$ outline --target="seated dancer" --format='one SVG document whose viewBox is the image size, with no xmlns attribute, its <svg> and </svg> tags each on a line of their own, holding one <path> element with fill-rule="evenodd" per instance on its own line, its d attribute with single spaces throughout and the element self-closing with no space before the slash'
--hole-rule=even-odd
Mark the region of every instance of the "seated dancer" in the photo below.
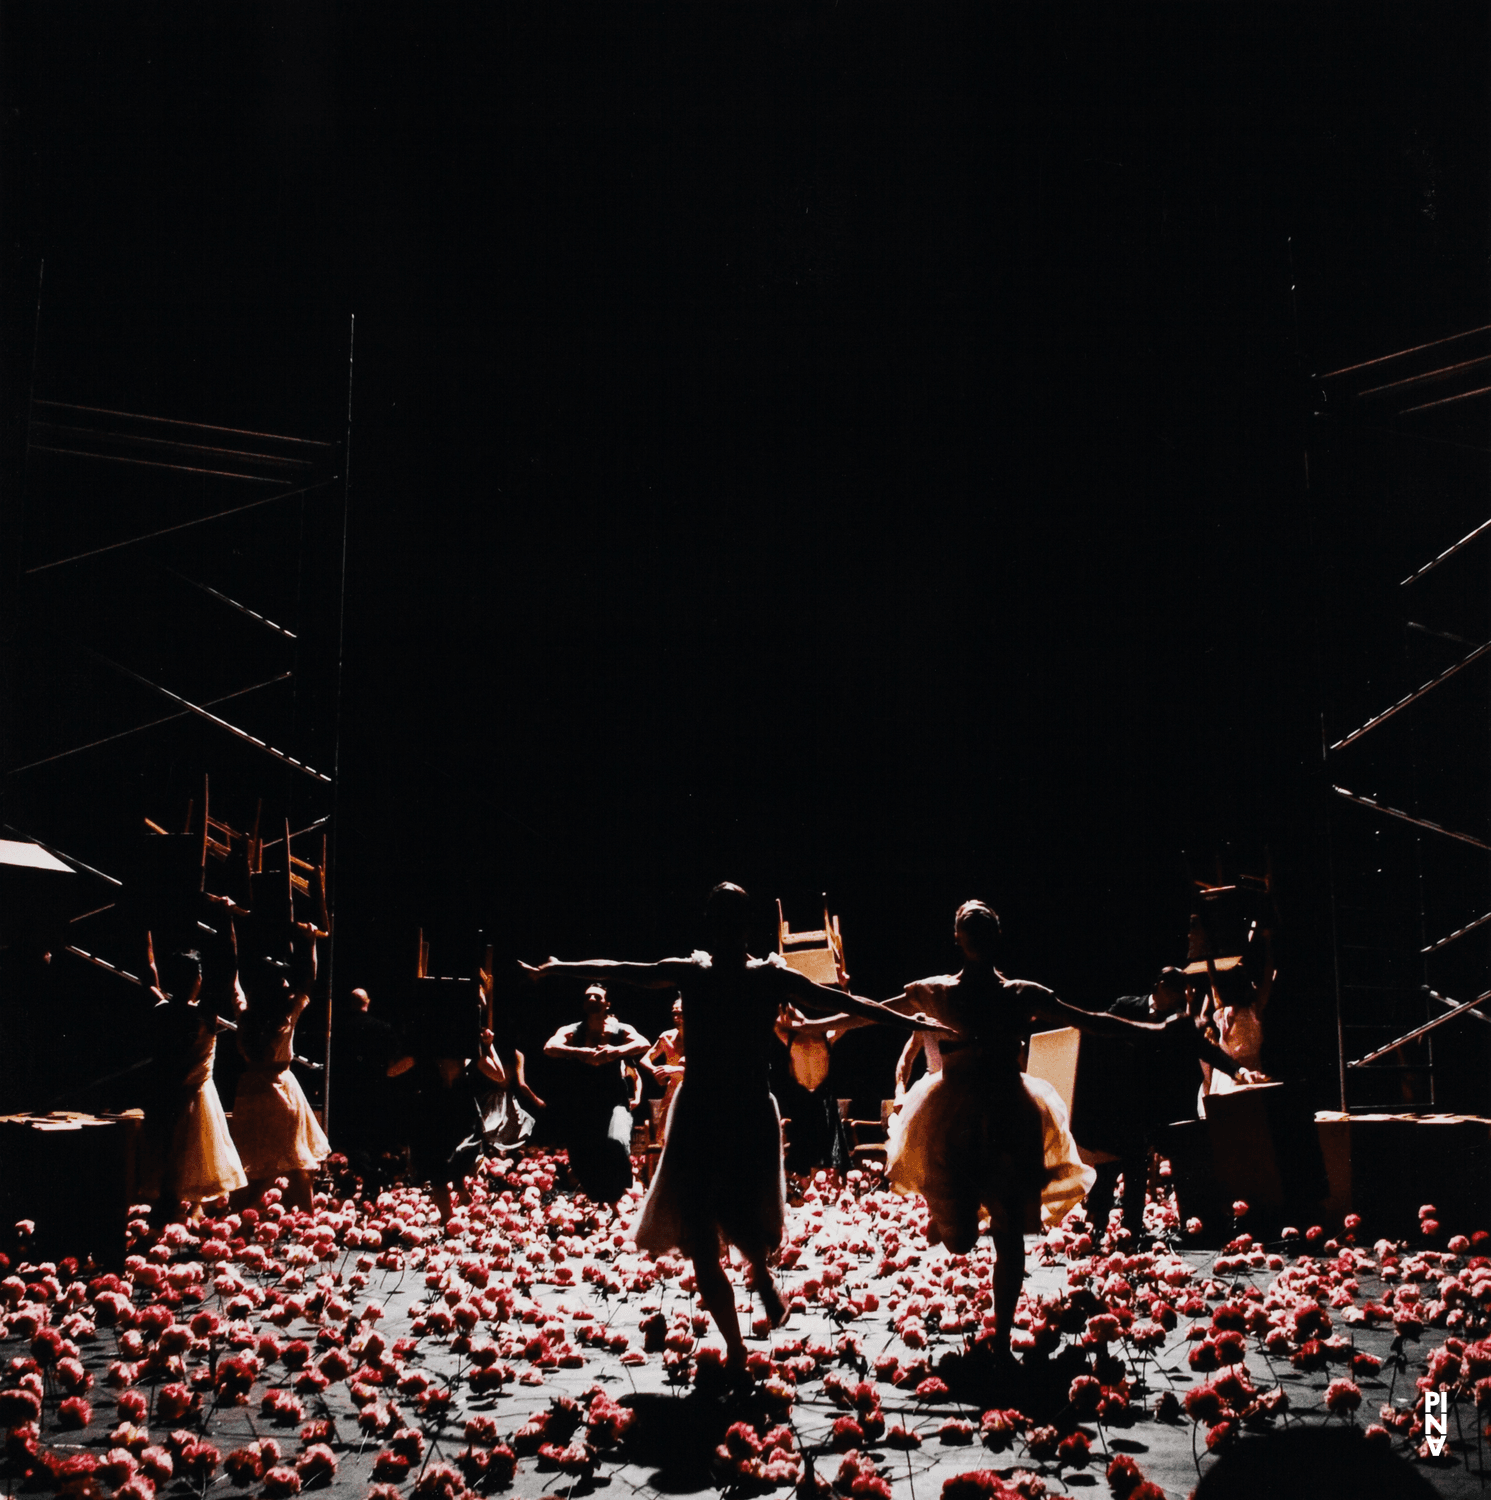
<svg viewBox="0 0 1491 1500">
<path fill-rule="evenodd" d="M 673 1101 L 663 1154 L 633 1234 L 639 1248 L 658 1255 L 678 1247 L 692 1260 L 699 1293 L 724 1338 L 731 1370 L 743 1369 L 746 1353 L 737 1318 L 733 1291 L 720 1259 L 725 1246 L 732 1243 L 749 1262 L 754 1288 L 772 1325 L 779 1325 L 788 1314 L 767 1266 L 779 1247 L 785 1219 L 785 1191 L 779 1114 L 768 1085 L 767 1064 L 777 1018 L 784 1000 L 818 1010 L 847 1011 L 900 1024 L 938 1024 L 923 1017 L 902 1018 L 871 1002 L 818 985 L 786 967 L 776 955 L 762 961 L 748 955 L 749 896 L 738 886 L 722 883 L 710 893 L 705 912 L 707 951 L 647 965 L 600 960 L 566 964 L 552 959 L 529 974 L 574 973 L 655 988 L 681 987 L 689 1037 L 689 1065 Z"/>
<path fill-rule="evenodd" d="M 561 1064 L 564 1086 L 561 1130 L 569 1158 L 571 1174 L 579 1188 L 595 1202 L 614 1206 L 632 1184 L 631 1147 L 633 1085 L 626 1075 L 625 1063 L 642 1057 L 652 1045 L 638 1030 L 612 1016 L 606 986 L 596 982 L 585 991 L 582 1021 L 560 1028 L 545 1045 L 544 1056 Z"/>
<path fill-rule="evenodd" d="M 313 1207 L 312 1178 L 330 1152 L 330 1145 L 293 1071 L 295 1026 L 310 1000 L 316 969 L 316 932 L 304 927 L 295 933 L 293 979 L 285 966 L 271 959 L 262 959 L 251 976 L 250 1003 L 236 1040 L 246 1066 L 237 1086 L 231 1129 L 249 1182 L 235 1207 L 257 1203 L 279 1176 L 288 1177 L 285 1206 L 310 1211 Z"/>
<path fill-rule="evenodd" d="M 664 1122 L 685 1072 L 685 1036 L 682 998 L 676 996 L 672 1004 L 673 1029 L 662 1032 L 641 1060 L 641 1065 L 664 1090 L 659 1113 Z"/>
<path fill-rule="evenodd" d="M 1198 1113 L 1205 1118 L 1207 1095 L 1231 1092 L 1238 1084 L 1249 1081 L 1241 1073 L 1254 1074 L 1262 1071 L 1263 1033 L 1262 1018 L 1271 994 L 1274 974 L 1271 968 L 1257 984 L 1241 968 L 1212 977 L 1198 976 L 1197 992 L 1200 996 L 1199 1019 L 1210 1038 L 1230 1062 L 1223 1065 L 1209 1055 L 1201 1058 L 1202 1082 L 1198 1098 Z"/>
<path fill-rule="evenodd" d="M 1163 1023 L 1132 1022 L 1071 1007 L 1038 984 L 1005 978 L 994 966 L 993 954 L 1000 930 L 997 915 L 981 901 L 968 901 L 955 916 L 955 939 L 966 961 L 957 975 L 937 976 L 908 986 L 902 999 L 945 1022 L 956 1035 L 940 1038 L 941 1071 L 927 1075 L 907 1093 L 903 1110 L 892 1119 L 888 1150 L 889 1179 L 894 1192 L 923 1195 L 929 1208 L 928 1240 L 964 1255 L 978 1242 L 981 1214 L 986 1212 L 995 1249 L 993 1354 L 1006 1357 L 1024 1272 L 1025 1214 L 1041 1200 L 1049 1179 L 1044 1150 L 1054 1098 L 1020 1073 L 1020 1054 L 1033 1028 L 1073 1026 L 1102 1036 L 1161 1031 Z"/>
<path fill-rule="evenodd" d="M 178 1219 L 182 1202 L 195 1206 L 226 1196 L 247 1183 L 213 1079 L 219 1016 L 203 998 L 204 978 L 200 953 L 190 950 L 166 953 L 157 962 L 159 981 L 150 989 L 157 1002 L 150 1019 L 153 1044 L 141 1145 L 139 1188 L 145 1198 L 160 1205 L 160 1221 Z M 223 988 L 215 982 L 208 991 Z"/>
<path fill-rule="evenodd" d="M 1194 1090 L 1197 1064 L 1220 1070 L 1241 1083 L 1264 1081 L 1261 1075 L 1245 1067 L 1206 1037 L 1195 989 L 1188 987 L 1183 972 L 1168 967 L 1161 972 L 1148 995 L 1118 997 L 1107 1009 L 1108 1014 L 1132 1020 L 1153 1021 L 1176 1015 L 1177 1021 L 1157 1035 L 1132 1037 L 1123 1042 L 1105 1041 L 1099 1055 L 1099 1066 L 1084 1073 L 1086 1093 L 1080 1122 L 1086 1147 L 1118 1156 L 1118 1160 L 1097 1165 L 1097 1184 L 1089 1194 L 1087 1211 L 1098 1232 L 1107 1226 L 1120 1173 L 1124 1179 L 1123 1226 L 1137 1238 L 1143 1233 L 1143 1218 L 1153 1137 L 1164 1125 L 1195 1116 L 1196 1100 Z"/>
<path fill-rule="evenodd" d="M 478 1103 L 483 1118 L 479 1138 L 470 1142 L 476 1155 L 500 1155 L 520 1147 L 532 1134 L 536 1121 L 524 1104 L 536 1111 L 546 1108 L 545 1102 L 535 1094 L 526 1081 L 524 1054 L 514 1046 L 499 1044 L 495 1030 L 489 1025 L 481 1033 L 477 1067 L 484 1081 L 478 1088 Z"/>
</svg>

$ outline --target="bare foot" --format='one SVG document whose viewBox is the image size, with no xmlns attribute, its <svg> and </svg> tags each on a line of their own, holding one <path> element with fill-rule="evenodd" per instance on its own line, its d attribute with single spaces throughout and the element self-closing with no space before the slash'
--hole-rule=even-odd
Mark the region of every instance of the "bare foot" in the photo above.
<svg viewBox="0 0 1491 1500">
<path fill-rule="evenodd" d="M 783 1300 L 773 1280 L 768 1276 L 758 1289 L 763 1309 L 771 1329 L 779 1328 L 786 1322 L 790 1314 L 790 1310 Z"/>
</svg>

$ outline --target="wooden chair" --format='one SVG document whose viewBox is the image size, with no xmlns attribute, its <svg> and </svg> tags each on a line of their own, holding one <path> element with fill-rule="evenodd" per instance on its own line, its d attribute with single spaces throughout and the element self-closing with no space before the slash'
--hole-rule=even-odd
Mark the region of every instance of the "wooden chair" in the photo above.
<svg viewBox="0 0 1491 1500">
<path fill-rule="evenodd" d="M 777 900 L 778 922 L 778 951 L 789 968 L 818 983 L 847 990 L 849 982 L 838 918 L 830 916 L 824 895 L 823 928 L 793 932 L 784 917 L 781 901 Z"/>
<path fill-rule="evenodd" d="M 895 1100 L 881 1100 L 881 1116 L 878 1121 L 849 1118 L 848 1111 L 851 1100 L 840 1100 L 840 1110 L 850 1139 L 852 1160 L 856 1166 L 865 1166 L 878 1162 L 883 1166 L 887 1159 L 887 1128 Z"/>
</svg>

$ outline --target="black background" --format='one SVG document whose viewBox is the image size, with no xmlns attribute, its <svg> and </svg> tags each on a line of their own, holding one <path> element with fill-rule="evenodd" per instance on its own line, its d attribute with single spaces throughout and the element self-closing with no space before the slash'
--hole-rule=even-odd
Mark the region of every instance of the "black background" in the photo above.
<svg viewBox="0 0 1491 1500">
<path fill-rule="evenodd" d="M 479 928 L 508 956 L 653 956 L 690 947 L 704 889 L 734 878 L 760 899 L 813 926 L 822 891 L 842 917 L 855 988 L 876 995 L 953 964 L 952 909 L 976 893 L 1004 914 L 1007 967 L 1087 1004 L 1139 989 L 1183 952 L 1191 874 L 1273 861 L 1285 927 L 1277 1036 L 1330 1090 L 1333 1032 L 1316 643 L 1323 566 L 1304 481 L 1309 374 L 1486 321 L 1486 6 L 624 6 L 618 7 L 68 6 L 4 5 L 7 578 L 78 536 L 131 534 L 107 475 L 18 520 L 38 260 L 47 260 L 34 389 L 50 398 L 336 441 L 346 427 L 348 318 L 356 316 L 337 896 L 337 986 L 402 994 L 423 923 L 440 972 L 468 972 Z M 126 826 L 184 801 L 207 768 L 221 807 L 310 808 L 308 789 L 208 730 L 181 725 L 6 780 L 6 819 L 105 867 Z M 7 653 L 10 766 L 95 736 L 100 692 L 84 668 L 42 656 L 22 617 Z M 261 674 L 236 620 L 184 626 L 146 565 L 126 553 L 128 606 L 217 660 L 226 687 Z M 234 530 L 232 564 L 203 541 L 191 561 L 262 601 L 284 591 L 291 541 L 270 525 Z M 892 1037 L 853 1040 L 856 1090 L 878 1097 Z M 116 598 L 82 569 L 69 609 Z M 334 524 L 316 563 L 323 602 L 337 561 Z M 114 984 L 79 965 L 70 985 Z"/>
</svg>

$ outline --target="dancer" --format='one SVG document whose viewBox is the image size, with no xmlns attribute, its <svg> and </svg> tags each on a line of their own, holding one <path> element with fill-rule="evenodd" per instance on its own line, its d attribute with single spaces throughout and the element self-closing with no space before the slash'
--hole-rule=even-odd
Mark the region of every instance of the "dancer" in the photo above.
<svg viewBox="0 0 1491 1500">
<path fill-rule="evenodd" d="M 159 982 L 151 988 L 157 1002 L 151 1017 L 153 1043 L 140 1176 L 142 1195 L 161 1206 L 160 1221 L 179 1219 L 182 1202 L 196 1207 L 242 1188 L 247 1181 L 213 1079 L 218 1030 L 228 1026 L 202 1001 L 203 975 L 200 955 L 195 949 L 165 953 L 158 958 Z"/>
<path fill-rule="evenodd" d="M 641 1065 L 664 1090 L 658 1110 L 659 1116 L 665 1120 L 685 1071 L 686 1042 L 682 998 L 676 996 L 672 1004 L 673 1029 L 662 1032 L 641 1061 Z"/>
<path fill-rule="evenodd" d="M 1160 1020 L 1175 1014 L 1178 1020 L 1159 1036 L 1105 1042 L 1097 1054 L 1090 1078 L 1084 1072 L 1084 1103 L 1080 1120 L 1085 1146 L 1119 1158 L 1097 1165 L 1097 1184 L 1089 1194 L 1086 1212 L 1099 1234 L 1108 1225 L 1119 1175 L 1124 1180 L 1123 1225 L 1138 1242 L 1141 1237 L 1150 1161 L 1160 1130 L 1171 1122 L 1195 1115 L 1194 1085 L 1198 1060 L 1203 1069 L 1216 1069 L 1244 1084 L 1264 1081 L 1263 1076 L 1245 1067 L 1206 1037 L 1196 1001 L 1197 991 L 1187 985 L 1187 976 L 1175 968 L 1163 969 L 1147 995 L 1118 997 L 1108 1008 L 1108 1014 L 1138 1020 Z"/>
<path fill-rule="evenodd" d="M 688 1067 L 672 1103 L 663 1153 L 633 1235 L 638 1247 L 657 1255 L 678 1247 L 693 1262 L 698 1292 L 724 1338 L 730 1369 L 742 1370 L 746 1353 L 736 1313 L 733 1291 L 720 1260 L 725 1246 L 734 1245 L 748 1261 L 754 1288 L 773 1327 L 788 1315 L 768 1268 L 768 1259 L 779 1247 L 786 1215 L 779 1114 L 768 1085 L 767 1066 L 777 1018 L 784 1000 L 817 1010 L 852 1011 L 870 1019 L 938 1026 L 924 1017 L 902 1018 L 873 1003 L 815 984 L 774 959 L 757 960 L 747 952 L 750 899 L 740 886 L 722 883 L 711 892 L 705 909 L 706 951 L 647 965 L 600 960 L 566 964 L 553 959 L 528 974 L 569 973 L 656 988 L 681 987 L 688 1034 Z"/>
<path fill-rule="evenodd" d="M 494 1028 L 490 1024 L 481 1032 L 477 1068 L 489 1086 L 480 1088 L 478 1098 L 483 1123 L 479 1138 L 470 1142 L 478 1155 L 503 1155 L 518 1148 L 529 1138 L 536 1124 L 535 1118 L 523 1104 L 536 1111 L 546 1108 L 545 1101 L 537 1096 L 526 1081 L 524 1054 L 513 1045 L 499 1045 Z"/>
<path fill-rule="evenodd" d="M 894 1192 L 923 1195 L 929 1208 L 928 1239 L 962 1255 L 970 1251 L 979 1237 L 981 1212 L 987 1213 L 995 1249 L 993 1354 L 1008 1358 L 1011 1330 L 1024 1274 L 1024 1226 L 1027 1212 L 1040 1201 L 1048 1181 L 1044 1145 L 1052 1101 L 1019 1072 L 1020 1053 L 1033 1028 L 1071 1026 L 1103 1036 L 1162 1031 L 1163 1025 L 1092 1014 L 1066 1004 L 1041 985 L 1004 977 L 992 963 L 1000 926 L 996 914 L 981 901 L 968 901 L 955 915 L 955 939 L 966 961 L 957 975 L 937 976 L 908 986 L 901 1000 L 944 1021 L 957 1035 L 940 1039 L 941 1070 L 927 1075 L 906 1094 L 902 1111 L 893 1119 L 888 1148 L 888 1172 Z"/>
<path fill-rule="evenodd" d="M 644 1055 L 652 1044 L 638 1030 L 612 1016 L 607 988 L 598 982 L 586 989 L 582 1021 L 559 1029 L 543 1048 L 545 1057 L 560 1063 L 564 1080 L 562 1126 L 572 1176 L 581 1190 L 594 1201 L 614 1206 L 633 1183 L 630 1153 L 633 1087 L 625 1064 Z"/>
<path fill-rule="evenodd" d="M 270 959 L 261 960 L 249 1010 L 236 1039 L 246 1065 L 235 1094 L 232 1131 L 248 1180 L 236 1206 L 256 1204 L 278 1176 L 288 1177 L 285 1206 L 310 1211 L 313 1207 L 312 1178 L 330 1152 L 330 1145 L 292 1069 L 295 1028 L 310 999 L 316 968 L 315 931 L 303 927 L 295 933 L 296 970 L 293 983 L 284 966 Z"/>
<path fill-rule="evenodd" d="M 852 1161 L 850 1140 L 830 1083 L 833 1045 L 846 1033 L 871 1023 L 861 1016 L 842 1013 L 809 1019 L 793 1005 L 783 1005 L 774 1031 L 783 1048 L 772 1050 L 771 1087 L 788 1125 L 785 1166 L 791 1173 L 810 1173 L 820 1167 L 844 1173 Z"/>
</svg>

